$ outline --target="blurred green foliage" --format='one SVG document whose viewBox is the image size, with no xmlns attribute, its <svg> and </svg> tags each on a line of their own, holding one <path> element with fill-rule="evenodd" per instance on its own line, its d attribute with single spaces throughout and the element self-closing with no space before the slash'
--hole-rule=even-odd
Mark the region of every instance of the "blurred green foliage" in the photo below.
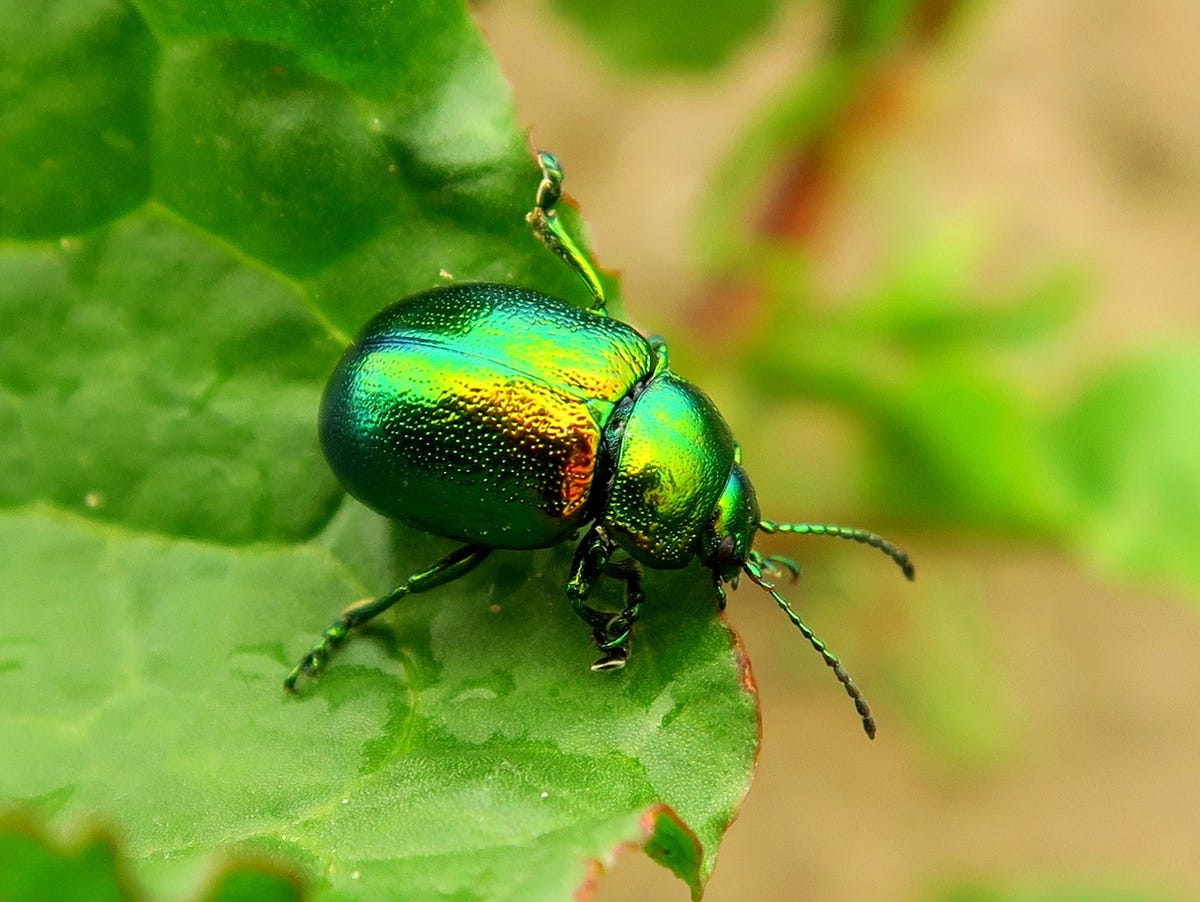
<svg viewBox="0 0 1200 902">
<path fill-rule="evenodd" d="M 32 825 L 13 820 L 0 820 L 0 902 L 30 902 L 44 900 L 58 902 L 135 902 L 146 897 L 136 880 L 131 878 L 115 844 L 106 837 L 90 836 L 69 844 L 61 844 L 43 835 Z M 301 890 L 292 879 L 269 868 L 242 862 L 230 864 L 222 871 L 207 878 L 202 889 L 189 896 L 196 902 L 298 902 L 302 897 Z"/>
<path fill-rule="evenodd" d="M 851 140 L 879 123 L 858 121 L 874 99 L 892 89 L 905 56 L 934 53 L 979 5 L 969 0 L 834 0 L 826 4 L 829 32 L 825 52 L 811 68 L 783 87 L 730 148 L 696 218 L 697 246 L 714 281 L 734 279 L 750 286 L 766 313 L 752 340 L 739 342 L 738 370 L 758 394 L 832 405 L 856 416 L 867 444 L 869 505 L 881 514 L 930 525 L 1051 538 L 1109 574 L 1179 587 L 1200 599 L 1200 486 L 1200 429 L 1195 428 L 1195 399 L 1200 396 L 1200 341 L 1177 340 L 1132 359 L 1114 359 L 1062 378 L 1049 389 L 1037 379 L 1054 366 L 1021 367 L 1031 356 L 1049 362 L 1071 347 L 1092 279 L 1073 262 L 1034 276 L 1001 296 L 983 296 L 975 285 L 988 248 L 974 229 L 944 225 L 922 241 L 900 235 L 900 252 L 853 297 L 825 297 L 805 276 L 814 266 L 805 237 L 763 222 L 748 231 L 745 225 L 764 196 L 781 189 L 779 169 L 790 163 L 811 179 L 837 180 L 837 172 L 822 170 L 832 142 Z M 582 23 L 617 64 L 651 69 L 672 64 L 668 53 L 648 65 L 610 48 L 602 26 Z M 671 8 L 658 5 L 622 30 L 651 32 Z"/>
<path fill-rule="evenodd" d="M 1109 574 L 1179 587 L 1200 598 L 1200 549 L 1192 539 L 1200 530 L 1200 429 L 1195 428 L 1195 399 L 1200 396 L 1200 341 L 1177 339 L 1131 359 L 1112 359 L 1044 385 L 1039 379 L 1072 344 L 1092 279 L 1073 262 L 1037 275 L 995 297 L 976 288 L 988 247 L 973 228 L 943 224 L 929 237 L 899 236 L 899 252 L 853 296 L 826 297 L 804 277 L 814 266 L 804 235 L 780 233 L 769 225 L 746 231 L 748 214 L 778 183 L 781 164 L 797 160 L 819 167 L 831 142 L 878 124 L 855 121 L 875 93 L 888 91 L 903 53 L 933 52 L 977 5 L 963 0 L 830 2 L 828 50 L 811 69 L 783 88 L 730 149 L 696 219 L 697 242 L 714 280 L 734 278 L 753 285 L 767 314 L 754 339 L 740 344 L 739 370 L 758 393 L 834 405 L 858 418 L 869 449 L 870 506 L 886 515 L 927 524 L 1051 538 Z M 835 180 L 838 173 L 817 169 L 815 176 Z M 1051 363 L 1028 368 L 1031 358 Z"/>
<path fill-rule="evenodd" d="M 652 72 L 690 71 L 701 72 L 711 70 L 726 62 L 750 40 L 761 35 L 784 0 L 744 0 L 735 4 L 721 0 L 701 0 L 689 3 L 646 3 L 639 0 L 552 0 L 553 6 L 587 34 L 590 43 L 622 65 Z"/>
<path fill-rule="evenodd" d="M 1032 881 L 1021 884 L 997 885 L 991 881 L 979 880 L 965 882 L 935 896 L 937 902 L 1181 902 L 1181 897 L 1166 892 L 1140 887 L 1129 886 L 1127 881 L 1115 878 L 1110 885 L 1093 882 L 1078 881 L 1074 882 Z"/>
</svg>

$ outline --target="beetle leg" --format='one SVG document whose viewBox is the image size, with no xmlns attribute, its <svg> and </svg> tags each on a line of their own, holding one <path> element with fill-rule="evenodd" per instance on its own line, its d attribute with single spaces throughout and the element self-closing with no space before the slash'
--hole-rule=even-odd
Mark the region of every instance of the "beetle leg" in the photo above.
<svg viewBox="0 0 1200 902">
<path fill-rule="evenodd" d="M 763 571 L 773 578 L 780 578 L 783 574 L 783 569 L 788 570 L 792 582 L 796 581 L 801 573 L 801 568 L 798 562 L 782 555 L 764 555 L 753 549 L 749 556 L 749 560 L 761 567 Z"/>
<path fill-rule="evenodd" d="M 321 638 L 289 673 L 284 682 L 286 690 L 293 691 L 301 673 L 315 677 L 323 670 L 333 652 L 341 646 L 351 631 L 371 620 L 407 595 L 423 592 L 463 576 L 484 560 L 494 550 L 488 546 L 474 544 L 461 547 L 425 569 L 411 575 L 399 586 L 386 595 L 354 604 L 347 608 L 340 617 L 324 631 Z"/>
<path fill-rule="evenodd" d="M 640 608 L 645 599 L 641 568 L 636 561 L 627 559 L 616 562 L 608 561 L 602 570 L 606 576 L 626 581 L 625 606 L 621 612 L 610 618 L 606 627 L 607 639 L 602 643 L 596 643 L 606 655 L 592 665 L 593 670 L 618 669 L 624 665 L 629 653 L 629 644 L 633 627 L 640 615 Z"/>
<path fill-rule="evenodd" d="M 592 664 L 592 670 L 609 670 L 623 667 L 629 653 L 629 641 L 633 625 L 637 620 L 644 597 L 640 567 L 633 561 L 612 562 L 611 557 L 618 547 L 597 524 L 591 528 L 576 550 L 567 584 L 567 596 L 576 615 L 592 628 L 593 641 L 604 655 Z M 598 579 L 604 575 L 624 580 L 626 584 L 626 602 L 622 611 L 615 614 L 594 609 L 584 603 Z"/>
<path fill-rule="evenodd" d="M 647 339 L 651 347 L 655 353 L 655 375 L 659 374 L 669 368 L 669 353 L 665 338 L 656 334 L 651 334 Z"/>
<path fill-rule="evenodd" d="M 590 310 L 600 315 L 606 315 L 606 299 L 602 283 L 588 259 L 566 230 L 558 216 L 555 206 L 561 198 L 564 173 L 555 156 L 547 152 L 538 152 L 538 161 L 542 171 L 542 177 L 537 190 L 534 208 L 527 214 L 526 219 L 537 238 L 577 273 L 587 286 L 593 300 Z"/>
<path fill-rule="evenodd" d="M 610 541 L 598 526 L 594 526 L 585 536 L 575 551 L 566 588 L 567 595 L 575 614 L 592 628 L 598 642 L 606 640 L 606 627 L 612 615 L 592 608 L 584 604 L 596 582 L 603 573 L 604 566 L 612 552 Z"/>
</svg>

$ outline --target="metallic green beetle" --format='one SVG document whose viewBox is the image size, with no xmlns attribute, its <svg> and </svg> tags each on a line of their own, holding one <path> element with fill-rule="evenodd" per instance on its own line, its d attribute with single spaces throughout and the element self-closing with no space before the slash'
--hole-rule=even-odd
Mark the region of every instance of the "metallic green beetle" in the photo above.
<svg viewBox="0 0 1200 902">
<path fill-rule="evenodd" d="M 607 316 L 601 282 L 556 215 L 563 173 L 552 155 L 541 153 L 543 175 L 529 220 L 536 235 L 585 280 L 595 300 L 588 311 L 527 289 L 505 284 L 467 283 L 435 288 L 389 306 L 368 323 L 337 365 L 325 391 L 320 412 L 320 439 L 331 468 L 351 495 L 388 518 L 465 544 L 382 597 L 352 606 L 330 626 L 284 682 L 292 690 L 301 672 L 316 676 L 349 633 L 407 595 L 429 590 L 466 574 L 496 549 L 536 549 L 567 541 L 586 528 L 572 563 L 565 593 L 574 611 L 589 627 L 601 655 L 591 668 L 608 671 L 625 666 L 633 628 L 644 600 L 641 567 L 680 568 L 696 558 L 710 570 L 721 609 L 725 604 L 725 586 L 744 574 L 767 592 L 825 660 L 853 700 L 870 737 L 876 730 L 867 703 L 835 655 L 819 640 L 766 578 L 781 566 L 799 571 L 789 559 L 763 555 L 751 548 L 756 532 L 785 532 L 838 536 L 881 549 L 912 579 L 914 569 L 906 554 L 874 533 L 826 524 L 780 524 L 760 519 L 758 504 L 731 432 L 709 397 L 670 370 L 665 344 Z M 625 582 L 625 607 L 614 615 L 584 604 L 601 575 Z"/>
</svg>

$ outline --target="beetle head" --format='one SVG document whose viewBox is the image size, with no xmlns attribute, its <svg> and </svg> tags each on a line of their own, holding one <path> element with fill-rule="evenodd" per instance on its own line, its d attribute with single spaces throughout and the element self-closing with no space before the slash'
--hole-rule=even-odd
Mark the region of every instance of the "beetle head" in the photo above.
<svg viewBox="0 0 1200 902">
<path fill-rule="evenodd" d="M 713 571 L 715 580 L 726 583 L 736 578 L 751 554 L 754 537 L 759 528 L 759 509 L 754 489 L 740 464 L 734 463 L 711 520 L 700 538 L 700 556 L 704 565 Z"/>
</svg>

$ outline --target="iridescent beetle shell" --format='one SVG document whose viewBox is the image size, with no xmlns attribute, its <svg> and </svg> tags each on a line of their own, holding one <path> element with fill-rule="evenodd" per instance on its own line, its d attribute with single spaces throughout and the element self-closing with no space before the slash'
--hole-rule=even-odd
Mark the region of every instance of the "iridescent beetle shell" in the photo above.
<svg viewBox="0 0 1200 902">
<path fill-rule="evenodd" d="M 323 398 L 319 428 L 322 446 L 334 472 L 353 496 L 383 515 L 437 535 L 511 550 L 556 545 L 592 518 L 592 495 L 603 435 L 618 403 L 653 371 L 654 353 L 644 338 L 628 326 L 518 287 L 500 284 L 468 284 L 433 289 L 393 305 L 369 322 L 336 367 Z"/>
</svg>

